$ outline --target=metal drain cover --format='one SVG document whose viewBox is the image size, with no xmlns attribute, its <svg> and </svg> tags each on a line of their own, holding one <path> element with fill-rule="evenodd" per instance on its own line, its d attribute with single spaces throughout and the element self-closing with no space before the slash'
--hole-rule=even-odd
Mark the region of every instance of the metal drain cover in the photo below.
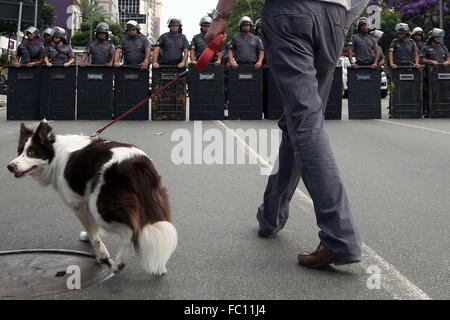
<svg viewBox="0 0 450 320">
<path fill-rule="evenodd" d="M 101 265 L 96 262 L 95 255 L 83 252 L 66 250 L 38 250 L 26 250 L 8 251 L 0 252 L 0 298 L 18 298 L 35 297 L 52 294 L 67 292 L 77 289 L 82 289 L 91 285 L 108 279 L 113 276 L 108 265 Z"/>
</svg>

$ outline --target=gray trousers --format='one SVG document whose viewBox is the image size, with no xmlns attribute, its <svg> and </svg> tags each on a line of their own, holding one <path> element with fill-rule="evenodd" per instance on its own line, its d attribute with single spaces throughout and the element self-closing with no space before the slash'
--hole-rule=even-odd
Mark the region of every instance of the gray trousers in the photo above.
<svg viewBox="0 0 450 320">
<path fill-rule="evenodd" d="M 273 235 L 283 228 L 289 216 L 289 204 L 301 177 L 313 201 L 318 226 L 321 230 L 319 236 L 325 249 L 336 258 L 343 261 L 359 261 L 361 256 L 360 236 L 354 223 L 344 186 L 324 126 L 324 113 L 336 65 L 343 47 L 345 36 L 344 20 L 346 12 L 342 6 L 318 1 L 289 1 L 284 9 L 284 2 L 270 1 L 266 0 L 262 20 L 265 51 L 271 71 L 275 78 L 283 101 L 284 113 L 278 124 L 283 134 L 278 156 L 278 168 L 270 175 L 264 195 L 264 202 L 259 206 L 257 216 L 260 226 L 260 232 L 267 235 Z"/>
</svg>

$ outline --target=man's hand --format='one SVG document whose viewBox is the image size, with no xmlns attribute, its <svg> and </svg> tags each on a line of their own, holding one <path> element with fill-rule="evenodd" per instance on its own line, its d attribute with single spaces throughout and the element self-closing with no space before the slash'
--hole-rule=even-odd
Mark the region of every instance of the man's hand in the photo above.
<svg viewBox="0 0 450 320">
<path fill-rule="evenodd" d="M 353 64 L 351 65 L 353 69 L 357 69 L 360 67 L 356 64 Z"/>
<path fill-rule="evenodd" d="M 371 69 L 376 69 L 378 67 L 376 63 L 372 64 L 371 64 L 370 68 L 371 66 Z"/>
<path fill-rule="evenodd" d="M 140 65 L 141 65 L 141 70 L 147 70 L 148 68 L 149 63 L 148 60 L 144 60 Z"/>
<path fill-rule="evenodd" d="M 197 65 L 197 61 L 192 61 L 193 65 Z"/>
<path fill-rule="evenodd" d="M 86 67 L 87 63 L 85 62 L 81 62 L 80 65 L 80 67 Z"/>
<path fill-rule="evenodd" d="M 414 68 L 419 69 L 421 68 L 421 65 L 419 64 L 414 64 Z"/>
<path fill-rule="evenodd" d="M 232 60 L 231 65 L 233 69 L 237 69 L 239 65 L 234 61 L 233 62 Z"/>
<path fill-rule="evenodd" d="M 262 63 L 258 62 L 255 64 L 255 69 L 258 70 L 262 67 Z"/>
<path fill-rule="evenodd" d="M 215 21 L 214 19 L 205 37 L 206 40 L 208 44 L 215 39 L 218 34 L 224 34 L 226 38 L 226 35 L 225 33 L 227 24 L 226 20 L 222 19 L 216 19 Z"/>
<path fill-rule="evenodd" d="M 69 67 L 71 64 L 69 62 L 65 62 L 67 63 L 64 63 L 64 67 Z"/>
<path fill-rule="evenodd" d="M 49 62 L 47 63 L 46 61 L 46 66 L 49 67 L 53 66 L 51 65 L 53 64 Z"/>
<path fill-rule="evenodd" d="M 217 60 L 214 62 L 214 66 L 216 67 L 220 67 L 221 65 L 221 60 Z"/>
<path fill-rule="evenodd" d="M 153 68 L 158 69 L 160 67 L 159 63 L 155 62 L 153 64 Z"/>
<path fill-rule="evenodd" d="M 446 61 L 442 64 L 445 66 L 449 66 L 450 64 L 450 60 Z"/>
<path fill-rule="evenodd" d="M 393 69 L 397 69 L 398 67 L 398 65 L 394 64 L 392 64 L 391 67 Z"/>
<path fill-rule="evenodd" d="M 112 61 L 108 63 L 106 63 L 106 67 L 112 67 L 113 65 L 113 61 Z"/>
<path fill-rule="evenodd" d="M 433 60 L 430 62 L 435 66 L 437 66 L 439 63 L 437 61 Z"/>
<path fill-rule="evenodd" d="M 20 63 L 19 62 L 15 62 L 15 67 L 19 68 L 20 67 Z"/>
<path fill-rule="evenodd" d="M 180 69 L 182 68 L 186 65 L 184 63 L 180 63 L 176 66 Z"/>
<path fill-rule="evenodd" d="M 34 65 L 35 64 L 31 62 L 27 64 L 27 67 L 33 67 Z"/>
</svg>

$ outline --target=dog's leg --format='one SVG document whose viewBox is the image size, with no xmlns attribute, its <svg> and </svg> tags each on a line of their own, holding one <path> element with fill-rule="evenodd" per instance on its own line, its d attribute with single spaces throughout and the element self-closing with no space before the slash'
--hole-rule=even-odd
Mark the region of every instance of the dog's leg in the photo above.
<svg viewBox="0 0 450 320">
<path fill-rule="evenodd" d="M 133 246 L 130 238 L 126 239 L 122 239 L 122 243 L 120 248 L 115 259 L 115 262 L 112 268 L 112 272 L 117 273 L 121 271 L 126 265 L 127 264 L 133 250 Z"/>
<path fill-rule="evenodd" d="M 83 204 L 78 210 L 74 210 L 76 215 L 86 230 L 90 241 L 96 253 L 96 258 L 98 263 L 104 263 L 111 264 L 110 257 L 109 253 L 100 237 L 99 228 L 86 206 Z"/>
</svg>

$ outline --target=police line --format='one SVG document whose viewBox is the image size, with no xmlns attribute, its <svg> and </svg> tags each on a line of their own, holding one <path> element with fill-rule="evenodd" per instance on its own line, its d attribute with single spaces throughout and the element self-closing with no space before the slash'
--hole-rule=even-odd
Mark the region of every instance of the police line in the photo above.
<svg viewBox="0 0 450 320">
<path fill-rule="evenodd" d="M 95 65 L 83 67 L 74 66 L 64 67 L 9 67 L 8 85 L 7 120 L 38 120 L 43 118 L 54 120 L 73 120 L 78 119 L 107 120 L 116 118 L 149 96 L 149 70 L 140 70 L 139 66 L 124 66 L 116 68 Z M 282 100 L 274 78 L 267 67 L 257 70 L 252 66 L 241 65 L 238 69 L 226 69 L 210 64 L 203 72 L 190 65 L 188 79 L 183 79 L 151 101 L 151 120 L 186 120 L 186 99 L 188 91 L 190 100 L 189 120 L 225 120 L 224 107 L 228 103 L 228 120 L 258 120 L 263 118 L 270 119 L 279 119 L 283 112 Z M 437 66 L 429 65 L 426 70 L 427 77 L 423 77 L 422 70 L 411 68 L 399 68 L 391 71 L 390 116 L 396 118 L 421 118 L 425 107 L 429 108 L 430 116 L 436 118 L 450 117 L 450 69 L 441 65 Z M 348 69 L 349 105 L 349 119 L 381 119 L 380 71 L 361 67 L 357 69 Z M 342 67 L 336 67 L 325 114 L 325 119 L 342 119 Z M 185 71 L 174 66 L 163 66 L 152 70 L 152 88 L 154 92 L 176 77 L 178 73 Z M 123 118 L 129 120 L 149 120 L 149 108 L 144 105 Z M 429 88 L 428 98 L 424 101 L 422 93 L 423 88 Z"/>
</svg>

